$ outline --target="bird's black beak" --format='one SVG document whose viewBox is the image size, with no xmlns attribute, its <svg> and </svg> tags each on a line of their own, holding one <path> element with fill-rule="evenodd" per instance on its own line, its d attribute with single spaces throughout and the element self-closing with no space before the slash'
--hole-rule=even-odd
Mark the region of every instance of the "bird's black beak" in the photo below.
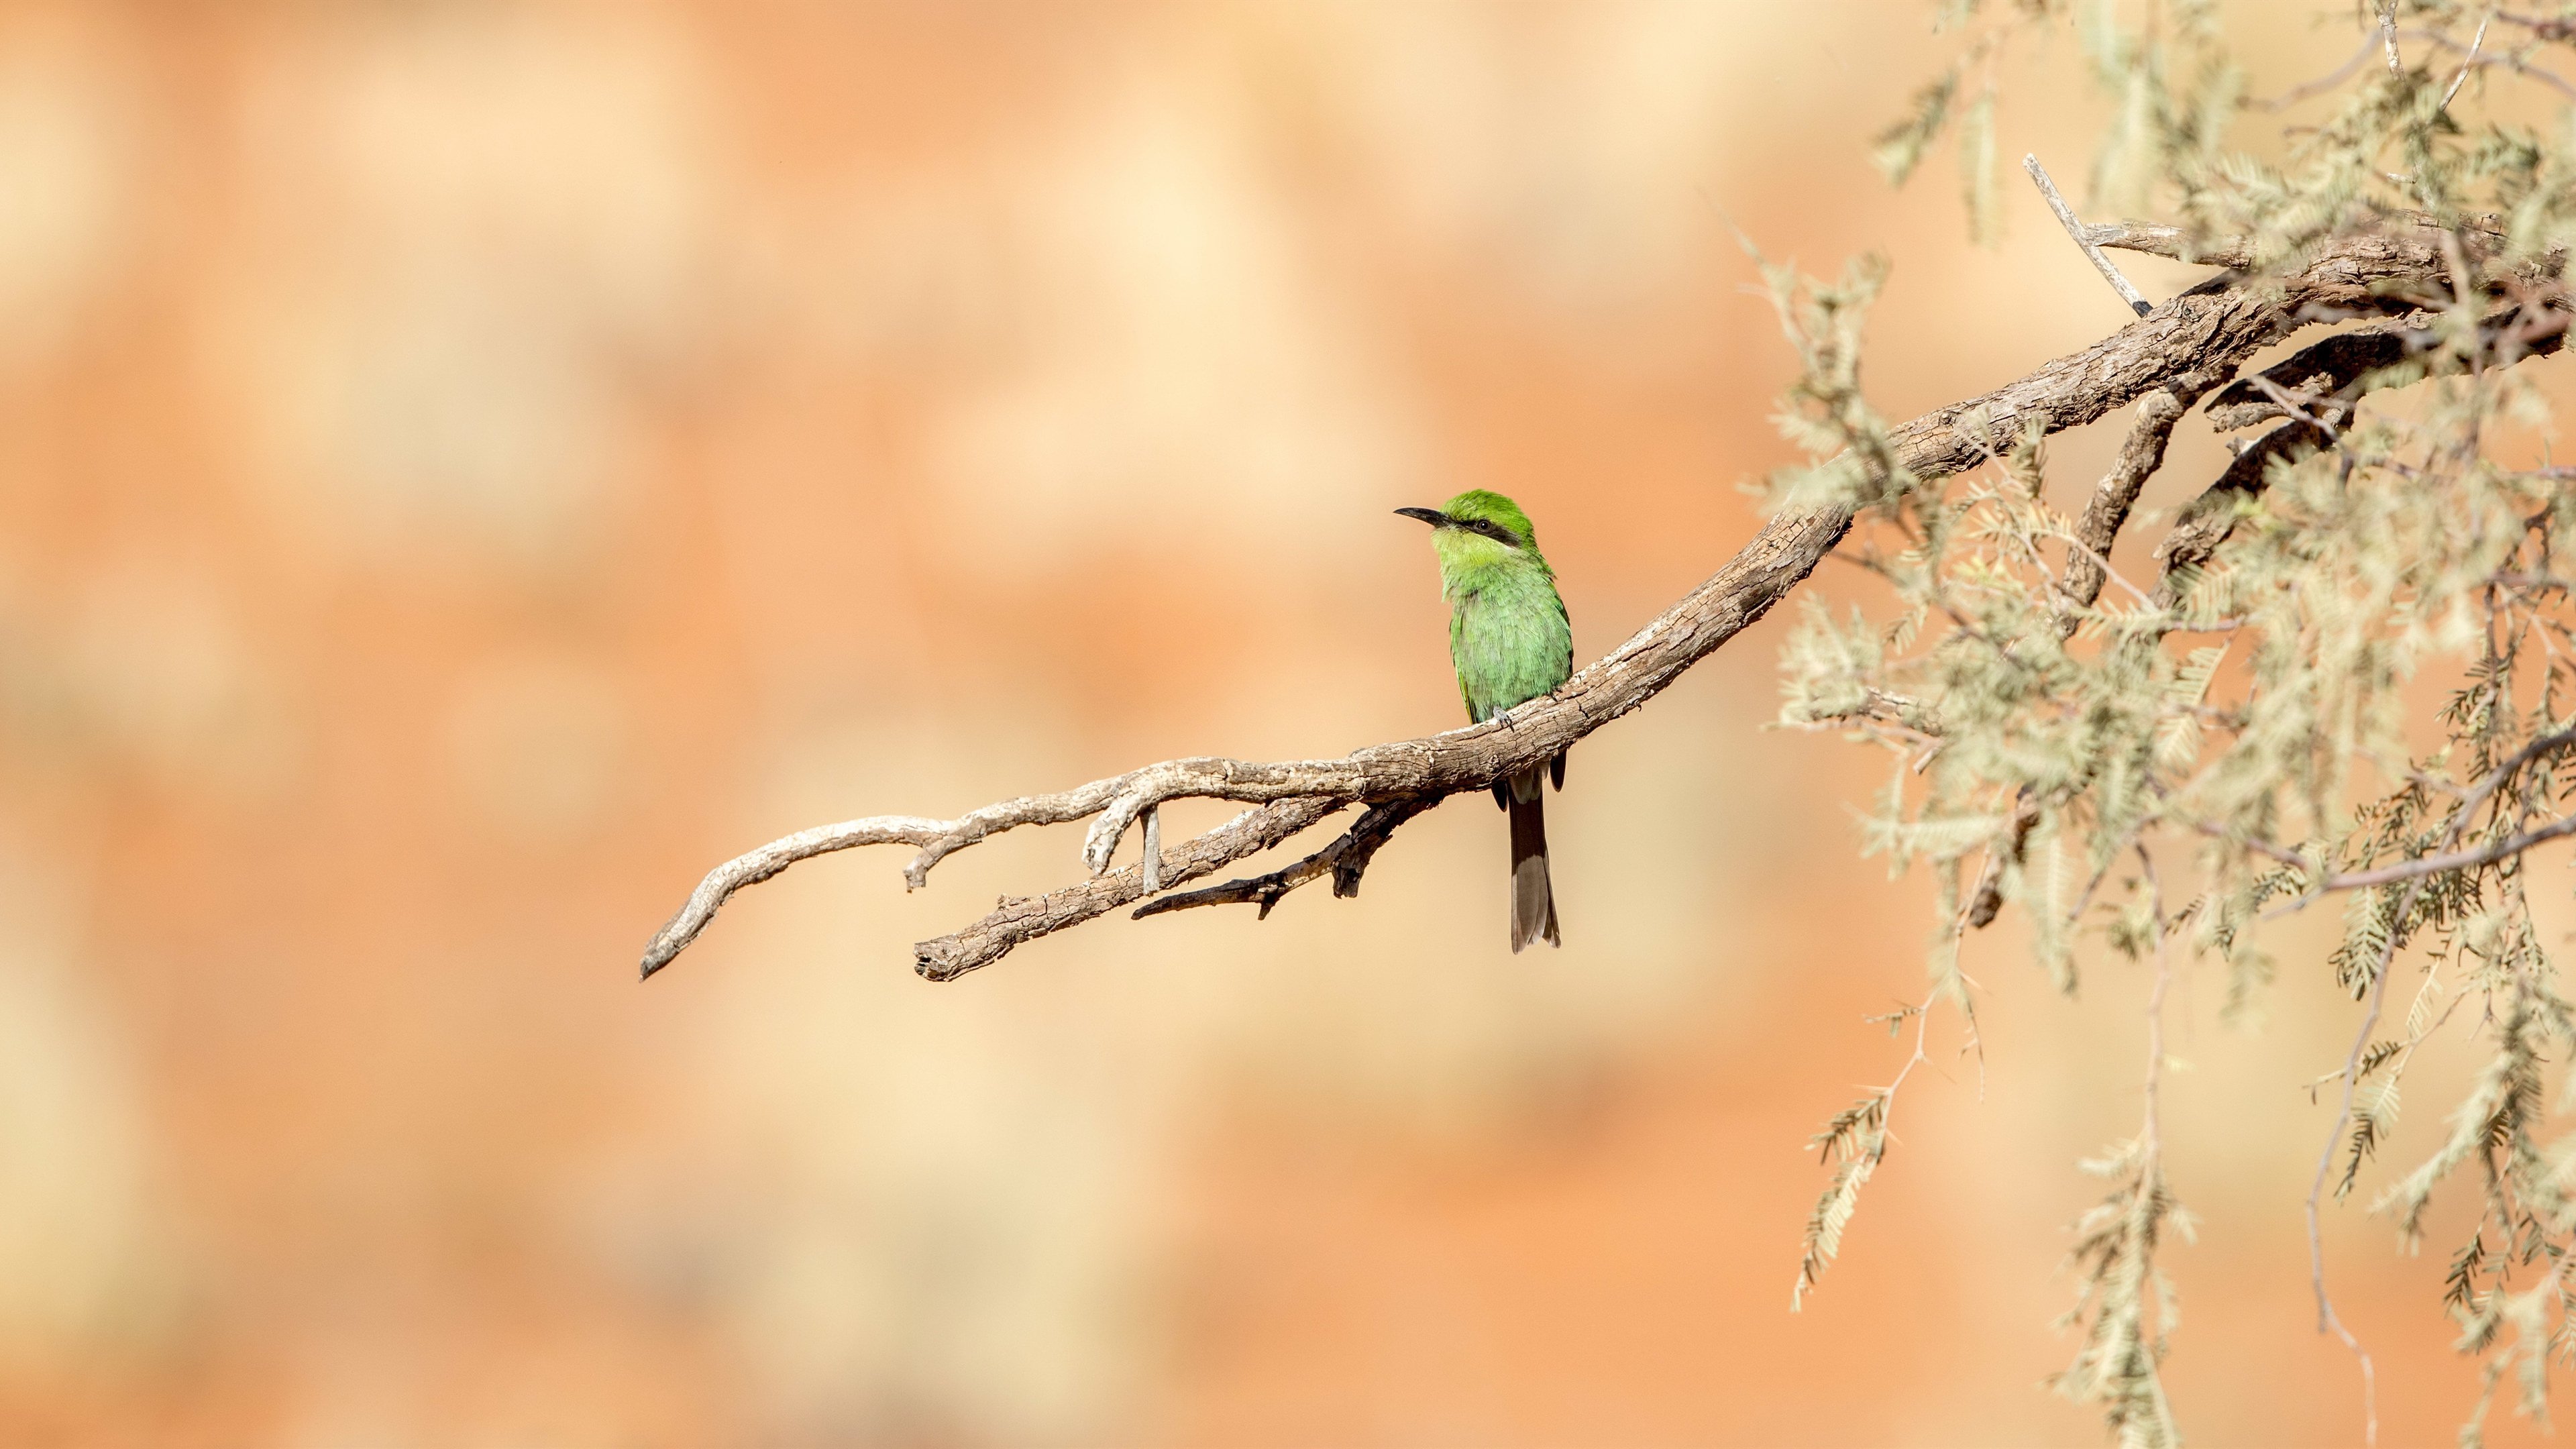
<svg viewBox="0 0 2576 1449">
<path fill-rule="evenodd" d="M 1451 521 L 1444 513 L 1433 509 L 1414 507 L 1394 509 L 1395 514 L 1417 519 L 1435 527 L 1446 525 Z"/>
</svg>

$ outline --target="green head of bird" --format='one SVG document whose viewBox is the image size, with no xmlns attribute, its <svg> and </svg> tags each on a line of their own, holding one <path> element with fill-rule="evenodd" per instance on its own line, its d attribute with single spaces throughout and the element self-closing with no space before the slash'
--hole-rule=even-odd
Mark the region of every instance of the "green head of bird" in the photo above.
<svg viewBox="0 0 2576 1449">
<path fill-rule="evenodd" d="M 1430 524 L 1434 530 L 1433 541 L 1446 591 L 1454 593 L 1461 586 L 1498 573 L 1533 572 L 1537 577 L 1553 581 L 1553 574 L 1536 543 L 1532 523 L 1511 498 L 1487 490 L 1475 489 L 1460 493 L 1438 509 L 1402 508 L 1395 512 Z"/>
</svg>

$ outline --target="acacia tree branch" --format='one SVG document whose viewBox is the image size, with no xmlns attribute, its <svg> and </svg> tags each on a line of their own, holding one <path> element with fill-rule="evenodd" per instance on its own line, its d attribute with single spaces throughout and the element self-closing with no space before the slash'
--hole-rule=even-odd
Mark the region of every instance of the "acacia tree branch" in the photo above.
<svg viewBox="0 0 2576 1449">
<path fill-rule="evenodd" d="M 1144 868 L 1107 869 L 1120 837 L 1146 811 L 1172 798 L 1219 798 L 1261 807 L 1160 855 L 1159 885 L 1182 883 L 1285 840 L 1342 808 L 1410 799 L 1428 805 L 1545 763 L 1600 726 L 1637 708 L 1759 618 L 1806 577 L 1854 521 L 1848 506 L 1829 505 L 1781 512 L 1706 582 L 1556 691 L 1469 728 L 1366 748 L 1342 759 L 1260 763 L 1218 758 L 1170 760 L 1059 793 L 996 803 L 950 821 L 881 816 L 797 833 L 717 867 L 648 946 L 641 966 L 648 977 L 688 947 L 732 893 L 812 856 L 861 844 L 904 843 L 917 848 L 906 882 L 917 887 L 941 858 L 1008 829 L 1095 817 L 1082 852 L 1093 879 L 1037 898 L 1009 900 L 969 928 L 916 946 L 917 970 L 942 981 L 998 960 L 1016 946 L 1138 900 L 1148 893 Z M 2256 350 L 2292 333 L 2321 308 L 2379 309 L 2388 290 L 2443 277 L 2445 264 L 2436 233 L 2404 224 L 2389 231 L 2339 238 L 2286 275 L 2251 282 L 2225 277 L 2183 293 L 2100 343 L 2049 362 L 2007 386 L 1911 420 L 1888 433 L 1894 465 L 1921 483 L 1965 472 L 2032 427 L 2044 435 L 2091 422 L 2185 376 L 2228 374 Z M 2174 227 L 2088 227 L 2095 244 L 2246 266 L 2243 246 L 2193 239 Z"/>
<path fill-rule="evenodd" d="M 2325 338 L 2260 373 L 2232 383 L 2211 399 L 2205 413 L 2214 429 L 2233 430 L 2292 415 L 2292 407 L 2339 427 L 2368 389 L 2369 375 L 2435 350 L 2441 343 L 2434 327 L 2402 320 L 2371 324 Z M 2517 304 L 2492 313 L 2480 327 L 2480 353 L 2504 363 L 2553 354 L 2563 349 L 2569 316 L 2557 308 L 2537 309 L 2533 316 Z M 2274 391 L 2290 399 L 2286 405 Z"/>
<path fill-rule="evenodd" d="M 2162 578 L 2161 594 L 2175 596 L 2193 571 L 2206 565 L 2232 532 L 2238 519 L 2238 503 L 2259 493 L 2267 486 L 2269 465 L 2276 459 L 2294 459 L 2316 451 L 2329 440 L 2320 428 L 2307 421 L 2289 421 L 2270 431 L 2239 453 L 2216 481 L 2182 509 L 2174 526 L 2154 550 Z"/>
<path fill-rule="evenodd" d="M 2206 413 L 2215 427 L 2232 430 L 2275 418 L 2288 420 L 2242 450 L 2218 479 L 2179 512 L 2175 525 L 2156 550 L 2167 594 L 2179 589 L 2191 571 L 2207 564 L 2235 528 L 2239 503 L 2265 490 L 2274 458 L 2294 458 L 2330 445 L 2383 370 L 2440 346 L 2435 329 L 2407 320 L 2361 327 L 2319 341 L 2278 364 L 2229 385 L 2212 398 Z M 2504 366 L 2562 351 L 2574 315 L 2565 307 L 2563 294 L 2552 286 L 2549 304 L 2534 306 L 2518 301 L 2492 312 L 2480 322 L 2473 365 Z"/>
<path fill-rule="evenodd" d="M 2318 893 L 2346 891 L 2415 880 L 2449 871 L 2479 867 L 2516 856 L 2536 846 L 2576 832 L 2575 815 L 2523 833 L 2479 847 L 2416 858 L 2369 870 L 2325 877 L 2315 888 Z"/>
<path fill-rule="evenodd" d="M 999 959 L 1020 943 L 1073 926 L 1142 899 L 1147 892 L 1142 865 L 1121 868 L 1037 898 L 1005 898 L 995 910 L 963 930 L 916 944 L 916 970 L 929 981 L 946 981 Z M 1257 808 L 1164 854 L 1160 876 L 1166 885 L 1187 882 L 1282 843 L 1346 806 L 1328 797 L 1282 800 Z"/>
<path fill-rule="evenodd" d="M 1137 908 L 1133 919 L 1201 906 L 1250 902 L 1258 905 L 1257 919 L 1265 919 L 1277 901 L 1296 888 L 1330 874 L 1335 897 L 1356 897 L 1362 875 L 1376 852 L 1400 825 L 1438 802 L 1434 799 L 1407 797 L 1371 806 L 1351 828 L 1328 845 L 1281 870 L 1190 892 L 1166 895 Z"/>
<path fill-rule="evenodd" d="M 2378 886 L 2449 870 L 2490 864 L 2576 830 L 2576 820 L 2563 819 L 2539 829 L 2468 851 L 2452 851 L 2464 824 L 2445 839 L 2444 854 L 2418 857 L 2362 872 L 2335 874 L 2305 853 L 2257 836 L 2238 836 L 2206 822 L 2193 822 L 2199 832 L 2280 862 L 2319 882 L 2308 895 L 2289 904 L 2281 914 L 2304 908 L 2314 894 Z M 2576 726 L 2535 737 L 2466 788 L 2455 788 L 2438 781 L 2427 782 L 2455 795 L 2454 816 L 2464 822 L 2485 800 L 2511 781 L 2523 767 L 2542 757 L 2576 745 Z"/>
<path fill-rule="evenodd" d="M 2146 482 L 2161 468 L 2175 423 L 2202 395 L 2234 374 L 2235 363 L 2214 363 L 2182 372 L 2141 401 L 2136 419 L 2109 471 L 2098 483 L 2077 526 L 2076 539 L 2083 551 L 2070 562 L 2067 588 L 2079 608 L 2095 604 L 2108 577 L 2107 559 Z M 2061 633 L 2071 633 L 2076 621 L 2071 617 L 2061 624 Z M 2221 393 L 2222 398 L 2243 385 L 2240 381 Z"/>
<path fill-rule="evenodd" d="M 2229 385 L 2210 400 L 2206 415 L 2215 430 L 2236 430 L 2290 416 L 2283 404 L 2257 382 L 2270 384 L 2302 409 L 2336 423 L 2349 411 L 2362 378 L 2373 371 L 2395 365 L 2438 344 L 2431 328 L 2402 322 L 2382 322 L 2335 334 L 2299 351 L 2276 365 Z"/>
<path fill-rule="evenodd" d="M 2207 413 L 2215 427 L 2235 428 L 2274 418 L 2289 419 L 2240 451 L 2220 477 L 2183 509 L 2155 555 L 2161 570 L 2159 594 L 2177 600 L 2194 571 L 2206 565 L 2236 527 L 2239 503 L 2264 491 L 2274 459 L 2295 458 L 2334 443 L 2333 430 L 2348 420 L 2371 374 L 2438 345 L 2430 328 L 2406 321 L 2359 328 L 2324 339 L 2270 368 L 2238 380 L 2211 398 Z M 2500 310 L 2482 323 L 2480 355 L 2508 363 L 2557 351 L 2566 331 L 2567 314 L 2551 310 L 2523 328 L 2513 325 L 2519 307 Z M 2319 894 L 2414 878 L 2497 859 L 2576 828 L 2576 821 L 2501 847 L 2483 860 L 2471 852 L 2404 863 L 2378 871 L 2325 877 L 2313 891 L 2287 909 L 2296 910 Z M 2567 743 L 2572 734 L 2535 742 L 2472 789 L 2471 804 L 2531 757 Z M 2297 851 L 2252 838 L 2236 843 L 2316 876 L 2319 868 Z M 2016 821 L 2015 848 L 2031 828 Z M 1998 881 L 2000 870 L 1989 867 L 1988 882 Z"/>
</svg>

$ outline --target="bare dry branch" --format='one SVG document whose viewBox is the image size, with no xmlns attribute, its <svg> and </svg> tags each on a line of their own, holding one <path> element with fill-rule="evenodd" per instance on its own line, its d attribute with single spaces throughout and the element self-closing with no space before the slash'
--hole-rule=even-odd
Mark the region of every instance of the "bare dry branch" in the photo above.
<svg viewBox="0 0 2576 1449">
<path fill-rule="evenodd" d="M 2079 607 L 2096 603 L 2108 576 L 2104 564 L 2144 485 L 2161 465 L 2175 423 L 2217 378 L 2206 368 L 2150 393 L 2139 405 L 2137 415 L 2112 466 L 2097 485 L 2077 526 L 2077 540 L 2085 551 L 2069 561 L 2067 589 Z M 2071 616 L 2060 628 L 2070 633 L 2076 621 Z"/>
<path fill-rule="evenodd" d="M 2058 220 L 2083 253 L 2136 315 L 2144 317 L 2152 310 L 2151 305 L 2108 258 L 2073 212 L 2034 153 L 2026 153 L 2023 164 Z"/>
<path fill-rule="evenodd" d="M 2529 831 L 2476 848 L 2420 857 L 2369 870 L 2330 876 L 2317 884 L 2317 892 L 2340 892 L 2414 880 L 2454 870 L 2473 868 L 2501 861 L 2576 831 L 2576 817 L 2566 817 Z"/>
<path fill-rule="evenodd" d="M 2096 247 L 2129 251 L 2242 272 L 2253 267 L 2251 251 L 2243 242 L 2225 238 L 2197 238 L 2183 228 L 2164 224 L 2125 222 L 2089 225 L 2082 229 L 2083 240 Z"/>
<path fill-rule="evenodd" d="M 916 970 L 929 981 L 948 981 L 1001 958 L 1020 943 L 1078 924 L 1142 899 L 1146 895 L 1142 866 L 1126 867 L 1036 898 L 1005 899 L 993 912 L 963 930 L 916 945 Z M 1345 807 L 1342 801 L 1310 798 L 1286 800 L 1256 808 L 1166 854 L 1162 874 L 1165 884 L 1185 883 L 1283 842 Z"/>
<path fill-rule="evenodd" d="M 687 948 L 732 893 L 814 855 L 858 845 L 904 843 L 918 848 L 906 880 L 917 887 L 941 858 L 1008 829 L 1094 818 L 1082 855 L 1094 879 L 1038 898 L 1010 900 L 970 928 L 917 946 L 917 969 L 942 981 L 997 960 L 1018 945 L 1143 898 L 1145 868 L 1106 869 L 1121 836 L 1148 810 L 1171 798 L 1218 798 L 1261 807 L 1178 847 L 1160 851 L 1159 885 L 1180 884 L 1283 841 L 1345 807 L 1408 800 L 1427 806 L 1548 761 L 1594 730 L 1640 706 L 1764 614 L 1802 580 L 1851 527 L 1847 509 L 1826 507 L 1779 513 L 1705 583 L 1556 691 L 1473 727 L 1365 748 L 1341 759 L 1260 763 L 1218 758 L 1173 759 L 1055 794 L 996 803 L 950 821 L 885 816 L 799 832 L 712 871 L 644 953 L 648 977 Z M 1969 470 L 2033 426 L 2043 434 L 2083 425 L 2186 377 L 2224 377 L 2255 351 L 2294 332 L 2320 309 L 2384 310 L 2389 290 L 2443 277 L 2445 264 L 2436 234 L 2403 226 L 2330 244 L 2289 274 L 2248 285 L 2224 277 L 2181 294 L 2099 344 L 2054 360 L 2000 389 L 1917 418 L 1891 431 L 1896 464 L 1921 481 Z M 2249 263 L 2242 246 L 2195 239 L 2172 227 L 2123 225 L 2085 229 L 2092 243 L 2240 267 Z"/>
<path fill-rule="evenodd" d="M 2212 398 L 2205 413 L 2214 428 L 2233 430 L 2288 416 L 2288 411 L 2264 386 L 2286 393 L 2297 407 L 2339 427 L 2367 389 L 2368 375 L 2435 350 L 2441 344 L 2433 327 L 2402 320 L 2370 324 L 2328 337 L 2261 372 L 2231 384 Z M 2501 363 L 2554 354 L 2563 348 L 2569 315 L 2553 308 L 2530 314 L 2517 305 L 2496 311 L 2481 327 L 2481 351 Z"/>
<path fill-rule="evenodd" d="M 1347 831 L 1324 848 L 1280 870 L 1191 892 L 1168 895 L 1137 908 L 1134 919 L 1202 906 L 1251 902 L 1258 906 L 1257 919 L 1265 919 L 1277 901 L 1296 888 L 1329 874 L 1337 897 L 1355 897 L 1363 873 L 1376 852 L 1401 824 L 1438 802 L 1430 799 L 1406 798 L 1375 804 Z"/>
<path fill-rule="evenodd" d="M 2171 531 L 2154 552 L 2170 594 L 2191 571 L 2206 565 L 2233 531 L 2241 501 L 2259 494 L 2266 486 L 2268 469 L 2275 459 L 2296 459 L 2327 444 L 2327 436 L 2312 423 L 2292 420 L 2271 431 L 2240 452 L 2219 478 L 2183 509 Z"/>
<path fill-rule="evenodd" d="M 2257 377 L 2280 389 L 2302 406 L 2338 422 L 2352 401 L 2346 394 L 2369 372 L 2392 366 L 2435 345 L 2431 328 L 2392 321 L 2358 328 L 2323 339 L 2256 375 L 2235 382 L 2211 399 L 2206 414 L 2212 427 L 2222 430 L 2240 429 L 2287 416 L 2282 406 L 2256 384 Z"/>
</svg>

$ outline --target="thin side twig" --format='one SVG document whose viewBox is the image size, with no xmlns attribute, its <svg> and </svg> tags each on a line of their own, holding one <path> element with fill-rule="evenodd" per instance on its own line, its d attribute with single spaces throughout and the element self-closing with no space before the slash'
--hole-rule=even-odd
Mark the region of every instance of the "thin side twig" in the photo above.
<svg viewBox="0 0 2576 1449">
<path fill-rule="evenodd" d="M 1935 981 L 1920 1003 L 1901 1004 L 1896 1012 L 1868 1019 L 1889 1022 L 1891 1034 L 1910 1016 L 1916 1025 L 1911 1053 L 1888 1084 L 1874 1089 L 1832 1121 L 1809 1145 L 1820 1150 L 1820 1163 L 1840 1156 L 1841 1162 L 1808 1221 L 1802 1253 L 1792 1291 L 1791 1312 L 1800 1312 L 1804 1298 L 1818 1289 L 1824 1272 L 1838 1253 L 1841 1236 L 1861 1190 L 1873 1176 L 1893 1138 L 1891 1126 L 1897 1095 L 1917 1067 L 1931 1062 L 1926 1049 L 1930 1011 L 1946 993 L 1961 1011 L 1967 1049 L 1978 1054 L 1981 1099 L 1984 1079 L 1983 1053 L 1969 983 L 1952 958 L 1952 968 Z"/>
<path fill-rule="evenodd" d="M 2575 817 L 2467 852 L 2448 852 L 2459 832 L 2446 839 L 2446 854 L 2416 858 L 2368 871 L 2339 874 L 2325 873 L 2322 863 L 2296 850 L 2259 837 L 2239 837 L 2207 822 L 2191 822 L 2200 832 L 2286 864 L 2319 881 L 2316 892 L 2366 888 L 2494 862 L 2576 830 Z M 2456 813 L 2472 811 L 2509 781 L 2522 767 L 2543 756 L 2576 745 L 2576 727 L 2568 727 L 2533 738 L 2465 789 L 2425 777 L 2424 783 L 2454 795 Z M 2295 909 L 2303 900 L 2283 909 Z"/>
<path fill-rule="evenodd" d="M 2138 316 L 2144 317 L 2152 311 L 2151 305 L 2109 259 L 2071 209 L 2034 153 L 2026 153 L 2023 165 L 2067 233 L 2106 280 Z"/>
<path fill-rule="evenodd" d="M 2423 886 L 2420 879 L 2409 882 L 2399 901 L 2386 941 L 2379 953 L 2364 1015 L 2347 1058 L 2336 1117 L 2328 1133 L 2304 1208 L 2311 1260 L 2312 1291 L 2318 1308 L 2318 1332 L 2334 1334 L 2356 1357 L 2362 1372 L 2365 1400 L 2365 1446 L 2376 1446 L 2375 1365 L 2369 1353 L 2336 1312 L 2326 1286 L 2321 1224 L 2321 1201 L 2357 1095 L 2360 1062 L 2380 1017 L 2402 927 Z M 2457 811 L 2450 837 L 2455 840 L 2467 821 L 2468 809 Z"/>
<path fill-rule="evenodd" d="M 2378 43 L 2378 36 L 2366 35 L 2360 44 L 2344 62 L 2322 77 L 2299 85 L 2277 97 L 2251 100 L 2247 104 L 2254 109 L 2269 112 L 2275 112 L 2331 91 L 2338 87 L 2364 63 Z"/>
<path fill-rule="evenodd" d="M 2147 1062 L 2142 1084 L 2143 1106 L 2141 1134 L 2140 1191 L 2148 1195 L 2147 1212 L 2151 1223 L 2158 1199 L 2164 1196 L 2161 1158 L 2160 1087 L 2166 1059 L 2164 1044 L 2164 1009 L 2173 974 L 2164 896 L 2150 853 L 2142 842 L 2135 847 L 2151 894 L 2154 933 L 2155 973 L 2146 1008 Z M 2153 1400 L 2162 1422 L 2170 1432 L 2173 1416 L 2159 1375 L 2152 1376 Z M 2170 1332 L 2173 1326 L 2160 1309 L 2159 1335 Z"/>
<path fill-rule="evenodd" d="M 2497 68 L 2507 70 L 2519 77 L 2539 82 L 2571 98 L 2576 98 L 2576 86 L 2554 73 L 2531 64 L 2518 53 L 2479 55 L 2469 54 L 2469 49 L 2449 36 L 2436 32 L 2407 32 L 2408 38 L 2422 40 L 2439 49 L 2460 52 L 2467 56 L 2463 68 L 2478 69 Z"/>
<path fill-rule="evenodd" d="M 2445 92 L 2439 109 L 2446 111 L 2477 62 L 2478 55 L 2490 25 L 2497 16 L 2492 8 L 2481 20 L 2476 30 L 2466 58 Z"/>
<path fill-rule="evenodd" d="M 2479 867 L 2513 857 L 2537 845 L 2576 832 L 2576 816 L 2571 816 L 2531 831 L 2478 848 L 2413 859 L 2370 870 L 2328 877 L 2318 885 L 2319 892 L 2352 890 L 2409 881 L 2454 870 Z"/>
<path fill-rule="evenodd" d="M 1150 894 L 1162 890 L 1161 867 L 1162 858 L 1160 828 L 1160 812 L 1158 807 L 1148 807 L 1142 818 L 1141 864 L 1144 890 Z"/>
</svg>

